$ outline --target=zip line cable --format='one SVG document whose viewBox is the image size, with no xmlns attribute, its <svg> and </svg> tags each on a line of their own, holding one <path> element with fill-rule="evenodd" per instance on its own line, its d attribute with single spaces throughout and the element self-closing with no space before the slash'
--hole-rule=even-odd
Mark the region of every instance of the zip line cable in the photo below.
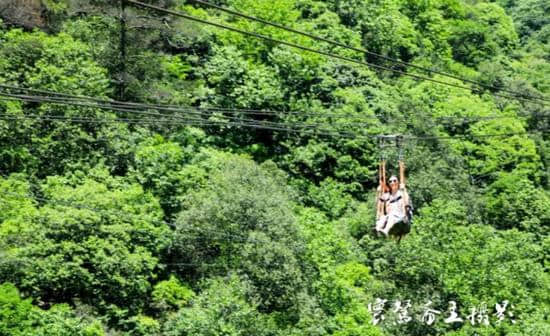
<svg viewBox="0 0 550 336">
<path fill-rule="evenodd" d="M 350 50 L 376 57 L 390 62 L 399 64 L 407 67 L 411 67 L 428 73 L 429 74 L 436 74 L 458 80 L 475 85 L 481 88 L 505 92 L 518 96 L 535 100 L 550 101 L 550 100 L 543 97 L 537 97 L 516 92 L 516 91 L 500 88 L 475 81 L 448 73 L 424 67 L 408 62 L 403 61 L 370 51 L 366 49 L 354 47 L 332 40 L 318 36 L 270 21 L 243 13 L 202 0 L 188 0 L 190 1 L 199 4 L 240 17 L 274 27 L 319 41 Z"/>
<path fill-rule="evenodd" d="M 223 112 L 235 114 L 254 115 L 279 116 L 277 117 L 292 115 L 318 117 L 325 117 L 342 118 L 365 121 L 370 120 L 379 121 L 380 116 L 350 116 L 345 114 L 329 113 L 318 113 L 295 111 L 283 111 L 265 110 L 243 109 L 212 107 L 199 107 L 171 105 L 146 104 L 140 103 L 105 100 L 87 96 L 72 95 L 58 92 L 19 87 L 10 85 L 0 84 L 0 88 L 4 88 L 10 90 L 33 92 L 48 94 L 61 97 L 73 99 L 77 101 L 84 101 L 88 100 L 101 103 L 110 104 L 119 107 L 141 108 L 152 109 L 170 112 L 181 112 L 202 115 L 202 112 Z M 368 123 L 359 123 L 353 122 L 353 126 L 361 125 L 366 126 L 373 125 Z M 339 126 L 344 126 L 349 125 L 344 123 L 335 123 Z M 155 115 L 164 116 L 163 114 L 149 113 Z M 262 120 L 262 122 L 273 123 L 273 122 Z M 53 100 L 56 97 L 46 97 Z M 308 124 L 314 126 L 318 126 L 318 124 Z M 241 118 L 237 118 L 238 121 L 244 120 Z M 258 121 L 256 120 L 247 120 L 250 121 Z"/>
<path fill-rule="evenodd" d="M 277 131 L 281 131 L 291 133 L 307 134 L 345 138 L 353 139 L 360 138 L 371 138 L 363 135 L 358 135 L 350 132 L 328 131 L 319 131 L 315 129 L 315 125 L 307 124 L 294 124 L 295 128 L 290 128 L 285 124 L 266 121 L 243 119 L 235 119 L 235 117 L 225 117 L 236 121 L 216 121 L 194 117 L 172 117 L 174 124 L 180 123 L 185 124 L 188 120 L 198 122 L 204 121 L 212 123 L 219 126 L 229 126 L 244 127 Z M 63 101 L 47 99 L 42 99 L 30 97 L 18 97 L 11 94 L 9 98 L 20 98 L 19 100 L 34 102 L 43 102 L 62 105 L 70 105 L 81 106 L 126 112 L 142 114 L 151 114 L 145 112 L 118 108 L 110 106 L 98 105 L 92 104 L 92 105 L 69 101 Z M 152 114 L 154 115 L 170 118 L 170 115 L 160 114 Z M 0 92 L 0 96 L 5 95 Z M 38 117 L 40 115 L 34 115 Z"/>
<path fill-rule="evenodd" d="M 165 123 L 170 124 L 172 122 L 164 121 L 141 119 L 128 119 L 118 118 L 114 119 L 90 118 L 83 118 L 67 117 L 48 115 L 27 115 L 21 116 L 4 114 L 0 114 L 0 119 L 5 120 L 34 120 L 57 121 L 69 121 L 77 123 L 86 123 L 109 124 L 117 124 L 121 123 L 138 124 L 148 125 L 165 124 Z M 185 122 L 184 124 L 189 126 L 198 125 L 202 126 L 219 125 L 215 123 L 201 122 Z"/>
<path fill-rule="evenodd" d="M 6 96 L 13 98 L 38 102 L 44 101 L 64 105 L 73 105 L 100 108 L 118 111 L 127 112 L 172 118 L 173 116 L 164 114 L 140 111 L 135 111 L 134 107 L 139 106 L 144 106 L 150 108 L 156 108 L 155 105 L 147 105 L 134 103 L 130 103 L 123 107 L 116 107 L 124 104 L 120 102 L 114 101 L 114 106 L 109 105 L 107 106 L 103 105 L 87 104 L 80 102 L 86 96 L 76 96 L 80 100 L 74 101 L 69 100 L 65 101 L 56 100 L 56 97 L 44 97 L 6 94 L 0 92 L 0 96 Z M 263 129 L 302 133 L 305 131 L 286 127 L 288 124 L 245 119 L 237 119 L 237 123 L 233 122 L 215 121 L 189 117 L 182 118 L 176 117 L 178 120 L 217 123 L 222 125 L 239 126 Z M 320 135 L 337 136 L 351 138 L 380 138 L 380 135 L 359 135 L 347 132 L 345 133 L 335 131 L 333 132 L 317 132 L 316 134 Z M 420 137 L 416 136 L 403 136 L 403 138 L 408 140 L 437 139 L 447 139 L 458 138 L 462 139 L 472 137 L 468 135 L 461 136 L 426 136 Z M 476 136 L 479 137 L 494 137 L 527 134 L 529 132 L 518 132 L 516 133 L 492 134 Z M 313 124 L 305 124 L 294 123 L 294 126 L 310 129 L 317 125 Z M 542 118 L 550 117 L 550 114 L 542 114 L 538 116 Z M 196 114 L 201 112 L 194 112 L 186 110 L 186 113 Z M 106 101 L 101 99 L 91 98 L 96 101 L 101 102 Z M 510 118 L 512 117 L 495 116 L 494 118 Z M 68 98 L 71 96 L 66 94 L 58 94 Z M 245 121 L 255 122 L 250 124 Z M 494 117 L 480 117 L 483 118 L 492 118 Z M 172 122 L 169 119 L 165 122 Z M 54 116 L 46 116 L 49 117 L 54 118 Z M 234 120 L 232 117 L 226 117 Z M 259 122 L 265 125 L 258 124 Z M 278 127 L 269 126 L 273 125 Z"/>
<path fill-rule="evenodd" d="M 79 95 L 74 95 L 52 91 L 29 88 L 3 84 L 0 84 L 0 88 L 11 90 L 34 92 L 69 98 L 77 100 L 88 100 L 121 106 L 134 106 L 173 112 L 181 112 L 196 111 L 237 113 L 242 114 L 274 116 L 283 116 L 292 115 L 318 117 L 343 118 L 355 120 L 372 120 L 379 121 L 385 117 L 381 115 L 363 116 L 353 116 L 342 114 L 326 112 L 318 113 L 299 111 L 285 111 L 236 108 L 210 107 L 199 107 L 164 104 L 150 104 L 122 101 L 99 99 L 94 97 Z M 483 120 L 517 118 L 515 116 L 489 115 L 487 116 L 466 117 L 456 116 L 440 116 L 432 118 L 438 121 L 449 120 L 474 121 Z M 391 117 L 394 119 L 405 120 L 404 116 L 401 118 Z M 537 114 L 528 114 L 532 116 Z"/>
<path fill-rule="evenodd" d="M 75 100 L 64 98 L 60 99 L 55 97 L 17 95 L 0 92 L 0 97 L 2 96 L 16 100 L 21 100 L 29 102 L 46 102 L 54 104 L 63 104 L 87 107 L 92 107 L 103 108 L 116 111 L 150 115 L 175 119 L 182 119 L 181 116 L 156 113 L 139 110 L 138 108 L 130 106 L 122 107 L 118 104 L 112 105 L 105 105 L 85 103 L 83 100 Z M 223 117 L 238 122 L 258 122 L 265 125 L 280 126 L 284 126 L 285 124 L 266 120 L 250 119 L 243 118 L 232 116 L 225 116 Z M 204 116 L 204 112 L 210 112 L 207 110 L 198 111 L 190 107 L 184 107 L 186 108 L 175 110 L 171 109 L 171 111 L 200 116 Z M 327 123 L 301 123 L 296 125 L 302 128 L 314 128 L 318 129 L 323 126 L 328 127 Z M 335 123 L 329 126 L 372 126 L 374 123 Z M 197 118 L 184 117 L 183 119 L 197 120 Z M 147 109 L 160 109 L 157 107 L 151 106 Z"/>
<path fill-rule="evenodd" d="M 78 101 L 92 101 L 112 105 L 122 109 L 124 107 L 153 109 L 170 112 L 181 112 L 195 114 L 202 112 L 224 112 L 236 114 L 277 116 L 286 115 L 293 115 L 319 117 L 350 118 L 360 120 L 374 120 L 379 121 L 385 116 L 350 116 L 345 114 L 329 113 L 316 113 L 296 111 L 283 111 L 265 110 L 243 109 L 212 107 L 196 107 L 188 106 L 148 104 L 131 102 L 124 102 L 112 100 L 99 99 L 94 97 L 68 94 L 52 91 L 27 88 L 3 84 L 0 84 L 0 88 L 4 88 L 10 90 L 33 92 L 48 94 Z M 433 117 L 437 122 L 441 122 L 449 120 L 457 120 L 463 122 L 472 122 L 484 120 L 524 118 L 531 117 L 544 117 L 550 115 L 550 113 L 545 112 L 543 113 L 532 113 L 522 114 L 515 116 L 491 115 L 470 117 L 466 116 L 441 116 Z M 163 114 L 147 112 L 149 114 L 157 116 L 167 116 Z M 405 120 L 405 118 L 399 118 L 391 117 L 394 119 Z M 372 124 L 365 123 L 360 125 L 367 126 Z M 347 124 L 336 123 L 341 126 L 345 126 Z M 53 99 L 57 97 L 44 97 L 49 99 Z M 352 122 L 354 126 L 359 123 Z M 0 91 L 0 95 L 4 94 Z"/>
<path fill-rule="evenodd" d="M 210 125 L 246 127 L 294 133 L 307 133 L 307 131 L 315 131 L 311 125 L 301 125 L 295 122 L 294 126 L 305 128 L 301 130 L 292 128 L 282 127 L 286 124 L 279 124 L 273 123 L 271 124 L 282 125 L 281 127 L 276 127 L 258 124 L 259 121 L 254 120 L 256 123 L 215 121 L 190 117 L 183 118 L 179 117 L 172 120 L 161 120 L 155 123 L 150 119 L 145 119 L 144 123 L 159 124 L 165 123 L 184 124 L 191 122 L 194 125 L 200 125 L 204 122 Z M 402 138 L 407 141 L 467 139 L 472 138 L 481 138 L 504 137 L 519 135 L 527 135 L 532 133 L 525 131 L 523 132 L 513 132 L 497 134 L 465 135 L 443 136 L 413 136 L 403 135 Z M 59 116 L 41 115 L 30 115 L 21 116 L 13 115 L 4 117 L 7 119 L 28 119 L 61 120 L 69 120 L 87 122 L 92 122 L 94 121 L 81 118 L 72 118 Z M 359 135 L 349 132 L 344 133 L 340 132 L 316 132 L 315 135 L 323 135 L 353 139 L 375 139 L 385 136 L 377 135 Z M 71 105 L 82 106 L 83 103 L 68 101 L 47 100 L 47 96 L 44 101 L 35 97 L 19 97 L 16 95 L 9 95 L 9 98 L 19 98 L 24 101 L 43 102 L 65 105 Z M 90 107 L 121 111 L 125 112 L 140 113 L 140 112 L 127 109 L 122 109 L 110 106 L 105 106 L 92 104 L 84 106 Z M 131 122 L 140 123 L 139 119 L 127 119 Z M 171 117 L 161 113 L 160 116 L 167 117 Z M 543 117 L 550 117 L 549 114 Z M 0 92 L 0 96 L 5 95 Z M 107 120 L 99 120 L 105 122 Z M 158 116 L 160 114 L 153 114 Z"/>
<path fill-rule="evenodd" d="M 110 106 L 100 105 L 88 105 L 89 101 L 84 104 L 84 98 L 80 97 L 74 99 L 74 100 L 65 95 L 62 99 L 55 97 L 36 96 L 20 95 L 0 92 L 0 96 L 19 99 L 29 101 L 41 102 L 45 101 L 53 103 L 65 103 L 79 106 L 107 108 L 117 111 L 139 113 L 157 116 L 168 117 L 174 117 L 173 115 L 169 115 L 149 112 L 136 112 L 136 109 L 141 107 L 143 108 L 161 110 L 173 112 L 184 112 L 187 114 L 193 114 L 202 116 L 204 112 L 209 112 L 209 109 L 198 110 L 197 108 L 187 107 L 176 109 L 163 107 L 159 105 L 151 105 L 132 103 L 127 104 L 115 101 L 112 102 L 106 101 Z M 260 122 L 264 124 L 279 126 L 282 124 L 264 120 L 238 118 L 234 117 L 226 116 L 224 117 L 237 121 Z M 303 128 L 311 128 L 319 126 L 326 126 L 326 124 L 302 123 L 299 125 Z M 371 123 L 353 123 L 353 126 L 371 126 Z M 349 124 L 337 124 L 337 126 L 344 126 Z M 220 108 L 213 111 L 222 111 Z M 97 98 L 94 102 L 100 102 Z"/>
<path fill-rule="evenodd" d="M 350 116 L 344 114 L 330 113 L 317 113 L 297 111 L 280 111 L 270 110 L 248 109 L 227 108 L 219 107 L 184 107 L 177 105 L 161 104 L 163 105 L 153 104 L 147 104 L 123 101 L 103 100 L 88 96 L 73 95 L 52 91 L 35 89 L 31 88 L 26 88 L 3 84 L 0 84 L 0 88 L 4 88 L 10 90 L 26 91 L 52 95 L 69 98 L 87 100 L 125 106 L 123 105 L 160 109 L 168 111 L 186 111 L 190 110 L 205 111 L 207 112 L 214 111 L 245 114 L 274 116 L 288 115 L 333 117 L 338 118 L 350 118 Z M 360 120 L 379 120 L 380 116 L 352 116 Z"/>
<path fill-rule="evenodd" d="M 37 120 L 56 121 L 64 121 L 82 123 L 113 123 L 128 122 L 138 124 L 153 125 L 159 123 L 154 121 L 148 120 L 130 119 L 130 121 L 118 118 L 113 120 L 106 120 L 90 118 L 85 119 L 81 118 L 61 117 L 45 115 L 35 115 L 17 116 L 0 114 L 0 120 Z M 550 130 L 546 129 L 542 130 L 538 130 L 535 132 L 524 131 L 520 132 L 496 133 L 491 134 L 469 135 L 439 136 L 409 136 L 403 135 L 401 139 L 408 141 L 451 140 L 464 140 L 490 138 L 498 138 L 522 135 L 531 135 L 539 133 L 548 134 Z M 210 126 L 212 125 L 219 126 L 219 123 L 183 122 L 179 122 L 176 124 L 180 124 L 192 126 Z M 257 125 L 239 124 L 236 126 L 249 127 L 255 126 Z M 385 136 L 374 135 L 369 138 L 379 138 Z M 111 139 L 104 139 L 100 141 L 108 141 Z M 289 129 L 294 133 L 296 130 Z M 253 127 L 257 129 L 261 127 Z"/>
<path fill-rule="evenodd" d="M 248 31 L 218 23 L 206 20 L 180 12 L 132 0 L 124 0 L 138 7 L 149 9 L 168 14 L 181 17 L 192 21 L 212 26 L 261 39 L 277 44 L 284 45 L 294 48 L 349 62 L 365 66 L 393 72 L 404 76 L 408 76 L 420 80 L 424 80 L 448 86 L 472 91 L 472 88 L 463 85 L 451 83 L 419 75 L 409 73 L 399 70 L 380 65 L 343 56 L 308 47 L 291 42 L 281 40 L 257 33 Z M 497 93 L 491 93 L 491 95 L 505 98 L 531 102 L 535 101 L 531 98 L 527 98 L 522 95 L 512 95 Z M 545 105 L 550 102 L 546 98 L 536 104 Z"/>
</svg>

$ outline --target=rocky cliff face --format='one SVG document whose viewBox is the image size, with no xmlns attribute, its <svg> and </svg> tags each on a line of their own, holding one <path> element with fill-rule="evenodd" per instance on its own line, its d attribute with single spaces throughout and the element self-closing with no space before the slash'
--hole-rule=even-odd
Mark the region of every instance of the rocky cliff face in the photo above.
<svg viewBox="0 0 550 336">
<path fill-rule="evenodd" d="M 41 28 L 45 27 L 45 20 L 43 16 L 43 7 L 40 0 L 7 0 L 0 3 L 0 17 L 7 23 L 23 27 L 27 29 L 37 28 L 35 27 Z"/>
</svg>

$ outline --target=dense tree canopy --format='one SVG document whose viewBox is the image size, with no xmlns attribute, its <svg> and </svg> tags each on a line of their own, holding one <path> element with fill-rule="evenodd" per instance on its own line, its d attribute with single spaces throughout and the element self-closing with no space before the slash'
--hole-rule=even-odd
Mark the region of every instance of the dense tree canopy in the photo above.
<svg viewBox="0 0 550 336">
<path fill-rule="evenodd" d="M 239 17 L 190 0 L 146 1 L 151 4 L 319 51 L 315 53 L 127 4 L 121 23 L 120 3 L 100 0 L 10 0 L 0 4 L 0 335 L 172 335 L 359 336 L 406 335 L 548 335 L 550 304 L 550 149 L 548 107 L 550 92 L 550 2 L 541 0 L 466 1 L 374 0 L 216 0 L 215 4 L 349 46 L 354 50 Z M 387 159 L 388 172 L 395 175 L 399 157 L 405 158 L 408 190 L 414 203 L 413 231 L 399 242 L 374 234 L 375 200 L 379 159 Z M 380 141 L 376 135 L 405 134 L 403 142 Z M 446 322 L 454 302 L 462 322 Z"/>
</svg>

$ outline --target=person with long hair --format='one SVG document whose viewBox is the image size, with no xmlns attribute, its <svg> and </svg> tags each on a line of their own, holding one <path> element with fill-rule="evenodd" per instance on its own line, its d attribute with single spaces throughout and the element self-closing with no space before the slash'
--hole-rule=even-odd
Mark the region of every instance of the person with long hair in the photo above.
<svg viewBox="0 0 550 336">
<path fill-rule="evenodd" d="M 397 230 L 400 232 L 396 234 L 399 238 L 410 231 L 410 223 L 412 211 L 412 205 L 405 185 L 404 170 L 404 162 L 399 161 L 400 179 L 395 176 L 390 177 L 387 185 L 385 182 L 385 162 L 382 161 L 380 171 L 380 183 L 377 194 L 377 212 L 376 231 L 388 236 L 393 228 L 399 224 L 403 224 L 404 229 Z"/>
</svg>

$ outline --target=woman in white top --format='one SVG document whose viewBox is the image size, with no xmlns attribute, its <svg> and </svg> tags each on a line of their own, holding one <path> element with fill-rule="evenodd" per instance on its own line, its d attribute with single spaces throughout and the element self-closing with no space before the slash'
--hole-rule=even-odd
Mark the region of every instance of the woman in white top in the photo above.
<svg viewBox="0 0 550 336">
<path fill-rule="evenodd" d="M 385 167 L 381 168 L 381 180 L 377 195 L 377 214 L 376 231 L 383 233 L 386 237 L 394 226 L 399 223 L 409 225 L 409 212 L 411 208 L 409 196 L 406 190 L 404 180 L 404 165 L 402 161 L 399 162 L 401 184 L 396 176 L 391 176 L 389 180 L 389 187 L 384 183 L 385 177 Z M 381 165 L 385 165 L 384 161 Z"/>
</svg>

